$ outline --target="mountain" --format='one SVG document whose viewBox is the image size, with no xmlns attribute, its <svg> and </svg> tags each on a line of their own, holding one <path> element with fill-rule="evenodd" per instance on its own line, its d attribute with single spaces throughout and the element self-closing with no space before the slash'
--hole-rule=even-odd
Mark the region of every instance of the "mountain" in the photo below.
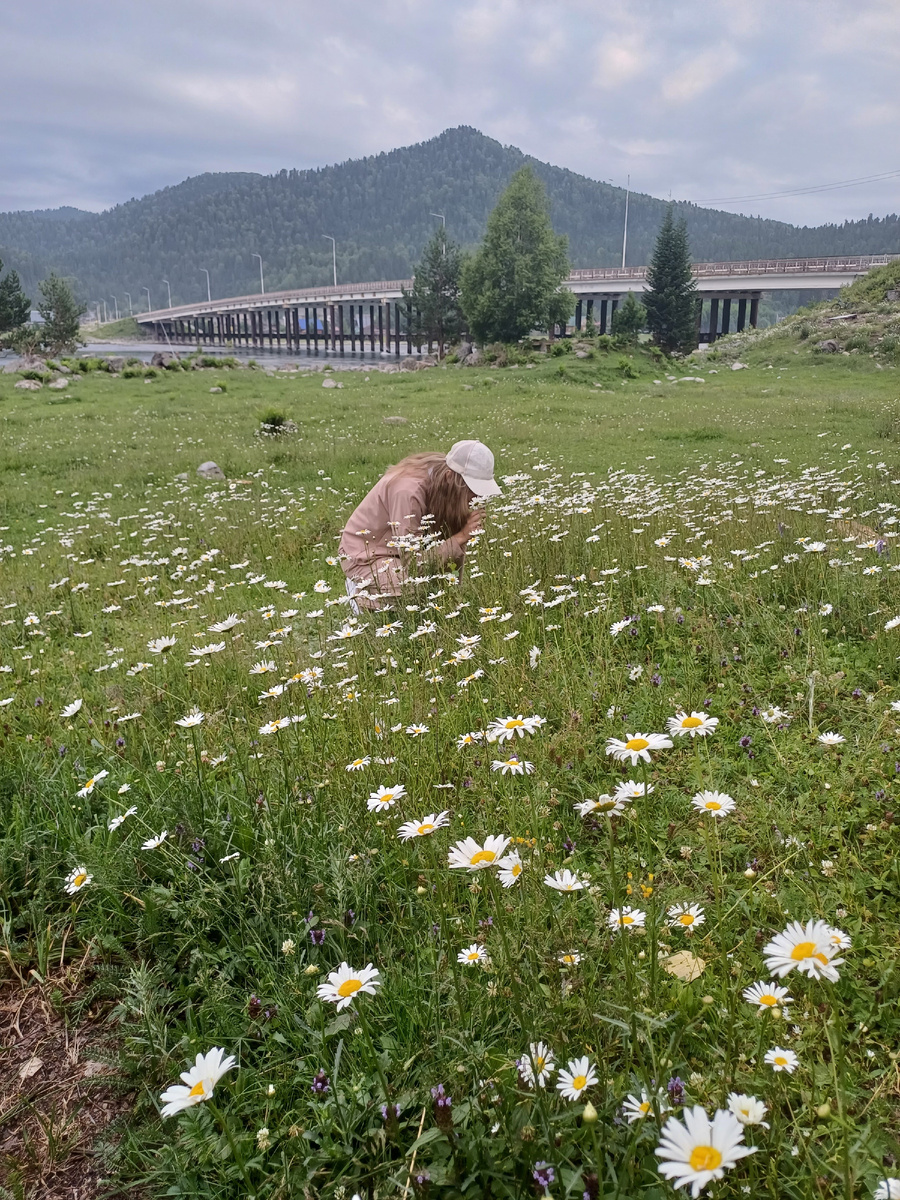
<svg viewBox="0 0 900 1200">
<path fill-rule="evenodd" d="M 163 278 L 170 280 L 173 303 L 194 301 L 206 295 L 204 268 L 209 269 L 214 297 L 250 293 L 259 288 L 258 253 L 263 257 L 266 291 L 331 281 L 331 236 L 336 237 L 339 279 L 346 281 L 406 278 L 436 223 L 432 213 L 443 213 L 451 235 L 470 248 L 480 241 L 489 212 L 514 171 L 529 162 L 547 186 L 554 226 L 568 236 L 573 266 L 602 266 L 620 263 L 625 191 L 536 160 L 469 127 L 459 127 L 419 144 L 315 170 L 283 170 L 270 177 L 247 172 L 204 174 L 95 215 L 72 209 L 0 214 L 0 258 L 19 271 L 30 295 L 50 268 L 73 278 L 85 301 L 116 295 L 123 311 L 127 291 L 136 307 L 146 307 L 146 287 L 156 308 L 167 300 Z M 895 215 L 836 225 L 802 227 L 682 204 L 675 206 L 687 221 L 693 255 L 698 260 L 900 252 L 900 219 Z M 649 195 L 632 194 L 629 208 L 628 263 L 647 263 L 666 203 Z"/>
</svg>

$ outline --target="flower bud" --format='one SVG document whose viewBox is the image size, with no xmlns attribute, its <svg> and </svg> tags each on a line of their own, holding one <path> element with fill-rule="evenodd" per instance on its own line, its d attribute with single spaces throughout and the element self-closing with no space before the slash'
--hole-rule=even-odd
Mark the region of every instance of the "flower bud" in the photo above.
<svg viewBox="0 0 900 1200">
<path fill-rule="evenodd" d="M 831 1105 L 827 1102 L 825 1102 L 816 1107 L 816 1115 L 820 1118 L 824 1119 L 829 1117 L 831 1114 Z"/>
<path fill-rule="evenodd" d="M 591 1124 L 594 1123 L 598 1120 L 598 1113 L 594 1105 L 589 1100 L 585 1105 L 582 1115 L 583 1122 Z"/>
</svg>

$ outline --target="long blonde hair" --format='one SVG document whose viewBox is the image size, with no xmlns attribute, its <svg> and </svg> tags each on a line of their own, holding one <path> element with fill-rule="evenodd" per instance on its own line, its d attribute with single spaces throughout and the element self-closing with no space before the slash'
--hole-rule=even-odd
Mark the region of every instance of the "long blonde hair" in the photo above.
<svg viewBox="0 0 900 1200">
<path fill-rule="evenodd" d="M 389 468 L 384 477 L 399 473 L 418 475 L 425 480 L 425 512 L 434 518 L 434 529 L 442 533 L 445 538 L 453 536 L 463 528 L 471 514 L 470 505 L 475 496 L 461 475 L 446 464 L 446 455 L 436 452 L 419 452 L 408 456 L 395 465 Z"/>
</svg>

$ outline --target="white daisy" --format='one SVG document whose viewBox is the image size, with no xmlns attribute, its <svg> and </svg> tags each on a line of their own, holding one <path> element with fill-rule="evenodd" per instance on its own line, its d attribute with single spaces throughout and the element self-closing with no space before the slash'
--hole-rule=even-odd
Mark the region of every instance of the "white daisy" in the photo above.
<svg viewBox="0 0 900 1200">
<path fill-rule="evenodd" d="M 397 835 L 400 840 L 406 841 L 419 837 L 428 836 L 436 830 L 449 825 L 449 809 L 436 814 L 428 814 L 420 820 L 406 822 L 399 826 Z"/>
<path fill-rule="evenodd" d="M 544 881 L 545 885 L 555 890 L 566 893 L 572 892 L 584 889 L 587 885 L 579 878 L 577 874 L 566 868 L 545 876 Z"/>
<path fill-rule="evenodd" d="M 628 906 L 624 906 L 620 909 L 616 908 L 612 909 L 607 919 L 610 928 L 614 930 L 643 927 L 646 921 L 646 913 Z"/>
<path fill-rule="evenodd" d="M 226 1056 L 223 1049 L 215 1047 L 205 1054 L 197 1054 L 194 1066 L 180 1075 L 183 1085 L 172 1085 L 159 1097 L 164 1105 L 160 1115 L 165 1118 L 176 1114 L 211 1097 L 215 1086 L 224 1075 L 236 1065 L 236 1059 L 232 1056 Z"/>
<path fill-rule="evenodd" d="M 786 1007 L 793 1001 L 787 988 L 772 982 L 757 982 L 744 989 L 742 996 L 749 1004 L 756 1004 L 761 1012 L 777 1007 Z"/>
<path fill-rule="evenodd" d="M 775 1073 L 785 1072 L 792 1075 L 799 1065 L 798 1057 L 793 1051 L 779 1047 L 775 1047 L 765 1053 L 764 1062 L 771 1067 Z"/>
<path fill-rule="evenodd" d="M 326 982 L 318 986 L 316 995 L 321 999 L 336 1004 L 338 1012 L 352 1003 L 358 993 L 363 992 L 374 995 L 377 987 L 381 986 L 380 973 L 371 963 L 361 970 L 352 969 L 346 962 L 342 962 L 338 969 L 329 973 Z"/>
<path fill-rule="evenodd" d="M 529 1044 L 528 1052 L 524 1054 L 517 1060 L 516 1065 L 520 1075 L 527 1085 L 531 1087 L 538 1086 L 543 1088 L 556 1068 L 552 1052 L 543 1041 Z"/>
<path fill-rule="evenodd" d="M 706 812 L 717 818 L 721 818 L 732 812 L 736 806 L 735 801 L 727 794 L 714 791 L 704 791 L 696 794 L 692 800 L 693 807 L 702 812 Z"/>
<path fill-rule="evenodd" d="M 481 963 L 488 961 L 488 956 L 484 947 L 480 946 L 476 943 L 472 943 L 471 945 L 465 948 L 458 953 L 457 960 L 461 965 L 475 966 Z"/>
<path fill-rule="evenodd" d="M 734 1167 L 739 1159 L 753 1153 L 755 1148 L 743 1145 L 743 1126 L 731 1112 L 717 1109 L 712 1120 L 700 1105 L 685 1109 L 683 1121 L 673 1117 L 669 1118 L 663 1127 L 660 1142 L 654 1154 L 662 1160 L 658 1170 L 677 1187 L 690 1186 L 694 1199 L 711 1182 L 722 1178 L 726 1169 Z"/>
<path fill-rule="evenodd" d="M 669 733 L 673 736 L 705 737 L 714 731 L 719 722 L 719 718 L 693 711 L 689 714 L 680 711 L 666 721 Z"/>
<path fill-rule="evenodd" d="M 651 763 L 650 752 L 669 748 L 673 746 L 671 739 L 662 734 L 648 733 L 629 734 L 625 741 L 615 738 L 608 738 L 606 746 L 606 754 L 611 755 L 618 761 L 623 762 L 629 759 L 633 767 L 640 760 Z"/>
<path fill-rule="evenodd" d="M 510 888 L 518 881 L 524 868 L 518 850 L 513 850 L 498 861 L 498 878 L 504 888 Z"/>
<path fill-rule="evenodd" d="M 486 838 L 483 846 L 470 836 L 458 842 L 448 851 L 448 866 L 452 869 L 478 870 L 488 868 L 497 864 L 508 846 L 510 838 L 500 835 L 491 835 Z"/>
<path fill-rule="evenodd" d="M 599 1081 L 595 1070 L 588 1057 L 583 1057 L 569 1062 L 566 1069 L 560 1069 L 556 1086 L 564 1098 L 574 1101 L 578 1100 L 587 1088 L 594 1085 Z"/>
<path fill-rule="evenodd" d="M 65 883 L 65 890 L 67 894 L 73 895 L 92 882 L 93 876 L 88 873 L 85 867 L 79 866 L 72 870 L 66 878 Z"/>
<path fill-rule="evenodd" d="M 369 811 L 386 811 L 392 807 L 397 800 L 403 798 L 406 794 L 405 787 L 399 785 L 379 786 L 376 791 L 371 793 L 367 801 L 367 807 Z"/>
<path fill-rule="evenodd" d="M 824 921 L 813 919 L 804 924 L 794 921 L 763 948 L 766 967 L 781 979 L 795 968 L 801 972 L 817 979 L 823 978 L 836 983 L 840 974 L 835 968 L 845 960 L 835 957 L 837 949 L 833 939 L 834 930 Z"/>
</svg>

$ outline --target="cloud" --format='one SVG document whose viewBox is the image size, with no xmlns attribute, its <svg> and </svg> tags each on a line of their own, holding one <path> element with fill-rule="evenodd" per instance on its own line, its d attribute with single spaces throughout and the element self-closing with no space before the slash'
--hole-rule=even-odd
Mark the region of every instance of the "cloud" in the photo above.
<svg viewBox="0 0 900 1200">
<path fill-rule="evenodd" d="M 527 0 L 381 0 L 378 5 L 326 5 L 310 0 L 247 7 L 246 0 L 155 0 L 153 5 L 122 5 L 120 0 L 33 0 L 31 6 L 4 11 L 4 108 L 0 131 L 0 209 L 74 205 L 99 209 L 203 172 L 318 166 L 423 140 L 454 124 L 470 124 L 541 159 L 623 185 L 627 173 L 639 191 L 687 199 L 745 195 L 869 175 L 886 169 L 885 145 L 900 116 L 900 8 L 895 0 L 857 0 L 850 18 L 843 0 L 718 0 L 711 10 L 691 0 L 567 0 L 566 5 Z M 875 185 L 750 205 L 751 210 L 805 224 L 896 210 L 896 185 Z"/>
</svg>

